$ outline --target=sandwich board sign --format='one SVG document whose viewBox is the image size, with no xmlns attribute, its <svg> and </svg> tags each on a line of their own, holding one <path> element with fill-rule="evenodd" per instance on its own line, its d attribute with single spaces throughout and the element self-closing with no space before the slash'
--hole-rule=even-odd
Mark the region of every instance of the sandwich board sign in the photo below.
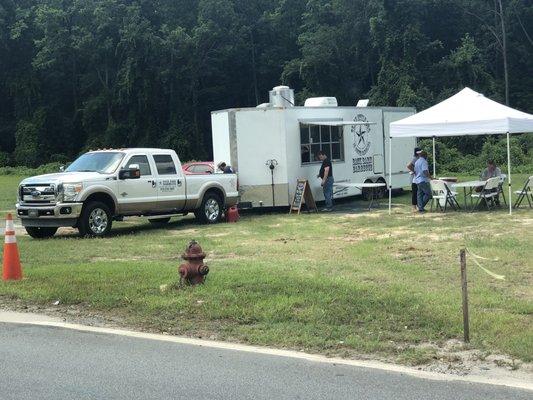
<svg viewBox="0 0 533 400">
<path fill-rule="evenodd" d="M 291 204 L 289 213 L 295 213 L 300 214 L 301 208 L 303 203 L 305 203 L 308 212 L 314 211 L 318 213 L 318 210 L 308 183 L 307 179 L 298 179 L 294 196 L 293 200 Z"/>
</svg>

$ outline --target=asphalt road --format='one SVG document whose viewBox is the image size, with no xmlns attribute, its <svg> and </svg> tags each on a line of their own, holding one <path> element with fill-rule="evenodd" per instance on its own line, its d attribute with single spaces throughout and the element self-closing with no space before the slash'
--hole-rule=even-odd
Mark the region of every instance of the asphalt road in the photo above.
<svg viewBox="0 0 533 400">
<path fill-rule="evenodd" d="M 453 381 L 433 381 L 381 370 L 323 363 L 290 358 L 143 339 L 41 326 L 0 323 L 0 400 L 18 399 L 70 399 L 210 399 L 392 399 L 396 400 L 409 399 L 455 400 L 460 399 L 532 399 L 532 392 L 504 387 Z"/>
</svg>

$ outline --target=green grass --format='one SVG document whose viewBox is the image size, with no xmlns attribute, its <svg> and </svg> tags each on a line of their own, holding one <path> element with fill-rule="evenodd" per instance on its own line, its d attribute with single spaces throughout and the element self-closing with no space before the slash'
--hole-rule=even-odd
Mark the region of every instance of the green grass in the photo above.
<svg viewBox="0 0 533 400">
<path fill-rule="evenodd" d="M 13 212 L 15 208 L 16 199 L 17 195 L 17 190 L 19 182 L 24 178 L 19 176 L 4 175 L 0 175 L 0 215 L 9 211 Z"/>
<path fill-rule="evenodd" d="M 53 301 L 60 300 L 60 307 L 73 306 L 87 313 L 120 318 L 124 325 L 149 330 L 305 350 L 333 355 L 376 354 L 393 358 L 400 362 L 416 364 L 430 360 L 434 353 L 416 345 L 428 342 L 443 343 L 449 339 L 462 338 L 461 292 L 458 259 L 459 249 L 465 245 L 475 253 L 498 261 L 481 261 L 483 266 L 506 277 L 505 281 L 496 280 L 468 261 L 472 346 L 491 352 L 502 352 L 525 361 L 533 361 L 533 264 L 533 215 L 530 209 L 517 210 L 510 218 L 504 210 L 491 212 L 412 215 L 407 194 L 393 199 L 396 206 L 390 218 L 385 208 L 373 212 L 289 215 L 285 213 L 245 215 L 237 224 L 197 225 L 191 217 L 177 220 L 163 229 L 155 229 L 143 220 L 116 223 L 111 237 L 102 239 L 81 239 L 72 234 L 59 235 L 50 240 L 34 240 L 24 236 L 18 238 L 25 277 L 21 282 L 0 283 L 0 304 L 27 304 L 50 307 Z M 207 252 L 210 271 L 206 285 L 162 292 L 159 285 L 176 283 L 180 256 L 189 240 L 195 238 Z M 12 209 L 18 178 L 0 177 L 0 209 Z M 522 185 L 524 175 L 514 181 Z"/>
</svg>

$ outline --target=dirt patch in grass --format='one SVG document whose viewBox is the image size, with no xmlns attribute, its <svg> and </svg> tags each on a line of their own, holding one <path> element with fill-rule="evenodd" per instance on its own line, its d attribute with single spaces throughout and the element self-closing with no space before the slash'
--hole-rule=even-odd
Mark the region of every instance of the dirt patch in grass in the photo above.
<svg viewBox="0 0 533 400">
<path fill-rule="evenodd" d="M 206 254 L 206 260 L 208 261 L 225 260 L 230 259 L 234 260 L 237 259 L 241 259 L 244 258 L 237 255 L 237 254 L 232 252 L 228 253 L 223 253 L 223 254 L 215 252 L 216 251 L 211 251 L 207 253 Z"/>
<path fill-rule="evenodd" d="M 533 363 L 528 363 L 500 354 L 491 354 L 471 347 L 463 342 L 456 339 L 451 339 L 440 345 L 433 343 L 425 343 L 414 346 L 410 346 L 405 349 L 407 354 L 414 354 L 419 356 L 413 357 L 411 363 L 416 365 L 418 361 L 422 361 L 423 366 L 418 369 L 440 373 L 459 375 L 463 376 L 468 375 L 484 376 L 496 379 L 517 379 L 528 382 L 533 378 Z"/>
<path fill-rule="evenodd" d="M 141 256 L 119 257 L 94 256 L 89 259 L 90 262 L 107 262 L 105 261 L 121 262 L 136 261 L 149 260 L 150 258 L 151 257 Z M 157 258 L 160 259 L 160 257 Z"/>
<path fill-rule="evenodd" d="M 199 233 L 199 229 L 182 229 L 172 230 L 170 229 L 166 231 L 168 235 L 179 236 L 195 234 L 197 234 Z"/>
<path fill-rule="evenodd" d="M 335 242 L 341 241 L 343 242 L 354 243 L 362 241 L 366 239 L 360 236 L 354 236 L 356 235 L 352 236 L 348 236 L 338 237 L 333 236 L 327 237 L 327 240 Z"/>
<path fill-rule="evenodd" d="M 207 234 L 203 235 L 206 237 L 213 238 L 229 236 L 230 234 L 230 232 L 221 232 L 219 233 L 215 233 Z"/>
<path fill-rule="evenodd" d="M 366 213 L 360 212 L 362 213 L 344 213 L 343 212 L 342 217 L 346 219 L 368 218 L 372 218 L 377 219 L 383 217 L 385 214 L 382 212 L 375 212 L 371 213 L 365 212 Z"/>
</svg>

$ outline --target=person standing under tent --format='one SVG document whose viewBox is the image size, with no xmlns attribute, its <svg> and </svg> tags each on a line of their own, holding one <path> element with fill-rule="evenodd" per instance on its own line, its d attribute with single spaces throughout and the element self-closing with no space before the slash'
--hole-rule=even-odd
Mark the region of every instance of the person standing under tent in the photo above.
<svg viewBox="0 0 533 400">
<path fill-rule="evenodd" d="M 407 166 L 408 171 L 409 170 L 410 174 L 410 178 L 412 193 L 412 202 L 413 212 L 415 212 L 419 209 L 417 207 L 418 202 L 417 197 L 417 184 L 413 182 L 414 178 L 414 166 L 419 157 L 418 152 L 422 150 L 420 149 L 422 148 L 416 147 L 414 149 L 413 157 L 411 161 Z"/>
<path fill-rule="evenodd" d="M 332 163 L 331 163 L 324 151 L 318 151 L 317 155 L 319 159 L 322 163 L 319 173 L 317 177 L 321 179 L 321 187 L 322 185 L 325 201 L 325 208 L 321 211 L 332 211 L 333 203 L 333 186 L 334 182 L 333 175 Z"/>
<path fill-rule="evenodd" d="M 422 213 L 425 212 L 425 206 L 431 198 L 431 188 L 430 184 L 431 176 L 429 172 L 429 166 L 427 160 L 427 153 L 423 150 L 418 152 L 419 156 L 418 160 L 415 163 L 414 168 L 415 176 L 413 182 L 417 184 L 417 204 L 418 212 Z"/>
</svg>

